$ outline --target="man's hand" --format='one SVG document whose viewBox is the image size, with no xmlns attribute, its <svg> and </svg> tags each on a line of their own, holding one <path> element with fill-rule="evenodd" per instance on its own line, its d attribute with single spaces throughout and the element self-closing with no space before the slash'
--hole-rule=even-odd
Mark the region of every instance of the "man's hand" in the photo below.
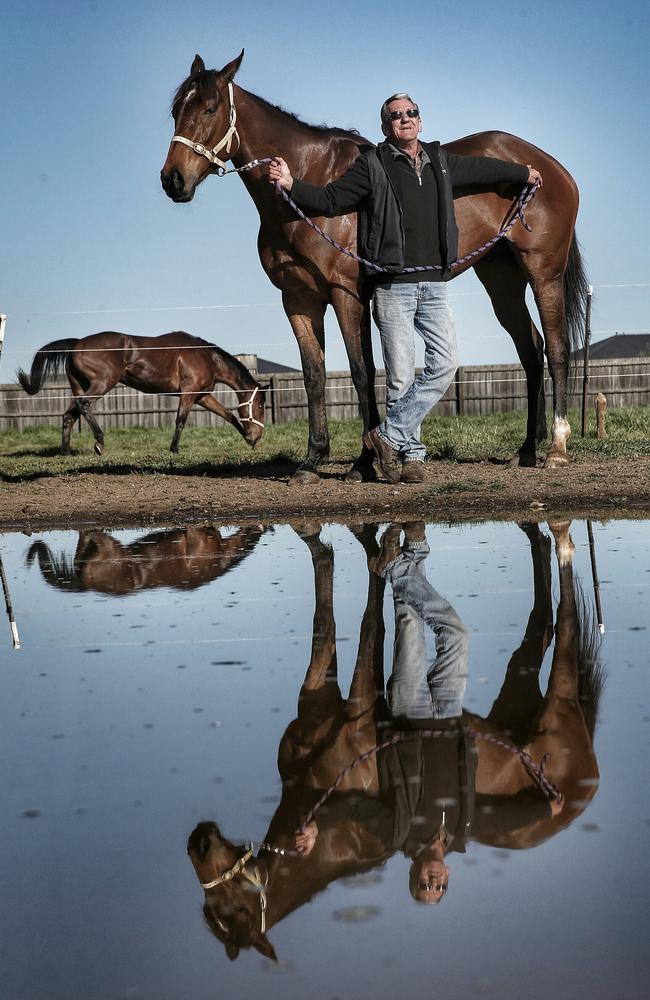
<svg viewBox="0 0 650 1000">
<path fill-rule="evenodd" d="M 280 157 L 276 157 L 271 162 L 269 166 L 269 180 L 271 184 L 278 183 L 281 188 L 290 191 L 293 184 L 293 178 L 285 161 Z"/>
<path fill-rule="evenodd" d="M 316 823 L 312 821 L 305 828 L 303 832 L 298 832 L 295 836 L 295 849 L 302 855 L 306 856 L 310 854 L 315 844 L 318 833 L 318 828 Z"/>
<path fill-rule="evenodd" d="M 540 188 L 543 184 L 542 177 L 538 170 L 529 164 L 527 164 L 528 170 L 529 172 L 527 180 L 528 185 L 532 186 L 536 183 L 539 183 Z"/>
</svg>

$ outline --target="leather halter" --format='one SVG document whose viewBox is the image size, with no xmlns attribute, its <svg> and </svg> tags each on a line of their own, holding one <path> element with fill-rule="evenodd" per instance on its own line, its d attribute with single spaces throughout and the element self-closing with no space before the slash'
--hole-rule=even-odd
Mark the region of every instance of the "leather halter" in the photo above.
<svg viewBox="0 0 650 1000">
<path fill-rule="evenodd" d="M 253 423 L 263 428 L 266 425 L 252 416 L 253 412 L 252 410 L 253 402 L 261 386 L 256 386 L 248 400 L 240 403 L 238 408 L 244 406 L 248 406 L 248 416 L 242 417 L 238 415 L 238 420 L 242 423 Z"/>
<path fill-rule="evenodd" d="M 221 176 L 227 172 L 226 163 L 216 155 L 225 147 L 227 155 L 229 154 L 233 137 L 235 137 L 239 147 L 240 138 L 236 128 L 236 113 L 232 83 L 228 82 L 229 106 L 229 128 L 218 144 L 210 150 L 204 144 L 196 142 L 179 135 L 174 135 L 171 142 L 178 142 L 187 146 L 197 154 L 206 158 L 213 164 L 216 173 Z"/>
<path fill-rule="evenodd" d="M 231 880 L 238 875 L 242 875 L 245 879 L 256 887 L 259 893 L 261 933 L 265 934 L 266 924 L 267 896 L 265 891 L 266 881 L 263 884 L 257 864 L 253 874 L 246 871 L 246 865 L 254 853 L 252 843 L 242 857 L 237 860 L 233 866 L 211 881 L 206 883 L 201 882 L 201 886 L 206 890 L 212 889 L 220 884 Z"/>
</svg>

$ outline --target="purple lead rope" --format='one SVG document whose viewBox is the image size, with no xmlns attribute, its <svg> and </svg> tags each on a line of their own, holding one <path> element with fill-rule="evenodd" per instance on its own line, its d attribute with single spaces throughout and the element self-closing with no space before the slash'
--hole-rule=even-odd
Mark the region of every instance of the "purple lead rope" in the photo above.
<svg viewBox="0 0 650 1000">
<path fill-rule="evenodd" d="M 367 260 L 345 248 L 328 235 L 296 205 L 287 192 L 275 182 L 275 188 L 301 219 L 338 251 L 378 273 L 412 273 L 443 270 L 443 265 L 423 265 L 407 267 L 400 272 L 390 271 L 374 262 Z M 532 229 L 525 219 L 524 212 L 540 185 L 537 181 L 533 186 L 526 185 L 520 194 L 512 218 L 502 230 L 483 245 L 449 264 L 448 270 L 457 269 L 488 250 L 507 234 L 518 220 L 529 233 Z M 223 173 L 244 172 L 260 165 L 272 162 L 272 156 L 260 159 L 253 160 L 239 168 L 234 168 Z"/>
<path fill-rule="evenodd" d="M 533 761 L 529 753 L 491 734 L 463 727 L 463 732 L 474 739 L 482 739 L 495 745 L 520 758 L 524 766 L 545 796 L 550 800 L 561 801 L 562 795 L 559 790 L 546 776 L 544 772 L 545 764 L 549 754 L 544 754 L 538 767 Z M 308 813 L 296 833 L 302 834 L 325 803 L 338 788 L 347 774 L 357 766 L 379 752 L 404 740 L 411 732 L 401 731 L 354 758 L 337 776 L 334 782 L 321 796 Z M 294 849 L 274 847 L 270 844 L 260 843 L 259 848 L 290 857 L 300 857 L 301 853 Z M 449 731 L 437 729 L 416 730 L 423 738 L 436 738 L 446 736 Z"/>
<path fill-rule="evenodd" d="M 524 766 L 545 796 L 549 799 L 561 800 L 561 794 L 555 785 L 545 776 L 544 767 L 548 754 L 543 755 L 539 768 L 527 752 L 507 743 L 496 736 L 468 728 L 462 731 L 474 739 L 481 738 L 520 758 Z M 398 732 L 386 740 L 358 756 L 339 773 L 334 783 L 326 790 L 307 815 L 297 832 L 302 833 L 325 803 L 340 785 L 344 778 L 352 769 L 380 751 L 400 742 L 407 737 L 407 732 Z M 434 738 L 444 736 L 447 730 L 424 729 L 416 731 L 424 738 Z"/>
</svg>

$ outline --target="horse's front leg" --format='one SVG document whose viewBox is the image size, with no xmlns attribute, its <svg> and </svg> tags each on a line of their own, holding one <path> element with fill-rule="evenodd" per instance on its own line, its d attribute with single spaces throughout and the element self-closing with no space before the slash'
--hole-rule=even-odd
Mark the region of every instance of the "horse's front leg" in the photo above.
<svg viewBox="0 0 650 1000">
<path fill-rule="evenodd" d="M 300 485 L 316 482 L 319 478 L 318 470 L 321 462 L 329 457 L 329 436 L 327 422 L 325 392 L 326 381 L 324 339 L 324 319 L 325 303 L 315 300 L 308 306 L 283 293 L 283 304 L 299 346 L 308 406 L 309 432 L 307 456 L 292 476 L 291 482 Z"/>
<path fill-rule="evenodd" d="M 358 396 L 363 424 L 363 433 L 377 426 L 380 422 L 375 393 L 375 367 L 372 351 L 369 304 L 345 289 L 332 289 L 332 302 L 342 334 L 350 366 L 351 376 Z M 375 453 L 362 444 L 362 451 L 345 477 L 347 482 L 375 481 L 376 477 L 373 462 Z"/>
</svg>

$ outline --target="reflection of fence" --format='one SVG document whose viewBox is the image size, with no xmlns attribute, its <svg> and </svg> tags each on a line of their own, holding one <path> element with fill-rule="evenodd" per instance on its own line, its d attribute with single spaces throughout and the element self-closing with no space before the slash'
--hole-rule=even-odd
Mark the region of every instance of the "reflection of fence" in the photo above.
<svg viewBox="0 0 650 1000">
<path fill-rule="evenodd" d="M 526 385 L 521 365 L 468 366 L 459 368 L 456 379 L 434 412 L 442 415 L 470 415 L 509 411 L 526 408 Z M 130 426 L 155 427 L 173 424 L 178 400 L 172 396 L 140 393 L 119 385 L 95 404 L 94 412 L 105 428 Z M 591 361 L 589 365 L 589 390 L 591 394 L 604 393 L 610 407 L 650 404 L 650 358 Z M 17 429 L 58 423 L 70 397 L 68 383 L 47 384 L 38 395 L 30 397 L 17 385 L 0 385 L 0 430 Z M 267 396 L 267 423 L 284 423 L 307 416 L 307 400 L 302 373 L 278 373 L 271 377 L 271 390 Z M 326 392 L 329 419 L 346 419 L 359 415 L 359 409 L 349 372 L 328 373 Z M 580 408 L 582 395 L 582 369 L 575 365 L 570 383 L 569 406 Z M 223 422 L 219 418 L 195 406 L 188 417 L 188 426 L 205 426 Z M 234 407 L 238 400 L 231 390 L 221 387 L 214 394 L 226 407 Z M 379 371 L 376 382 L 378 401 L 381 407 L 385 401 L 385 373 Z M 547 372 L 545 381 L 546 397 L 550 399 L 551 383 Z"/>
</svg>

